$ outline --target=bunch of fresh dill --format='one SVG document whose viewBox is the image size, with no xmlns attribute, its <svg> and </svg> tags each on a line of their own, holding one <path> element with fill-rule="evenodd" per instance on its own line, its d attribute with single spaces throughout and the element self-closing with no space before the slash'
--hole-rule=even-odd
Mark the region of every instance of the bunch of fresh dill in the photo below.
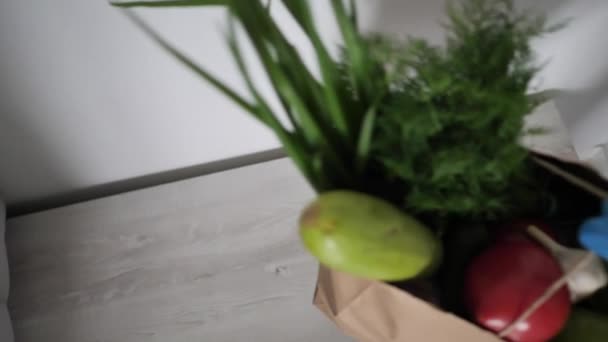
<svg viewBox="0 0 608 342">
<path fill-rule="evenodd" d="M 397 180 L 403 188 L 405 206 L 410 212 L 419 213 L 485 217 L 493 218 L 523 210 L 543 194 L 532 191 L 535 182 L 528 164 L 528 152 L 518 142 L 525 133 L 524 119 L 539 103 L 539 99 L 527 95 L 531 81 L 539 70 L 530 45 L 532 39 L 557 28 L 548 26 L 544 17 L 518 12 L 510 0 L 470 0 L 448 6 L 447 40 L 444 47 L 432 46 L 424 40 L 412 39 L 404 43 L 382 37 L 371 39 L 371 49 L 388 69 L 391 82 L 391 91 L 384 101 L 379 115 L 372 145 L 372 156 L 384 167 L 388 177 Z"/>
</svg>

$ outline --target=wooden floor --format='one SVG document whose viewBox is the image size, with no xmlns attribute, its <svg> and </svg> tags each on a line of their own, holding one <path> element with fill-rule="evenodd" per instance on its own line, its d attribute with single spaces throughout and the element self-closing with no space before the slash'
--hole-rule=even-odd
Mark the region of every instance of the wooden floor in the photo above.
<svg viewBox="0 0 608 342">
<path fill-rule="evenodd" d="M 7 240 L 12 277 L 12 290 L 9 303 L 14 323 L 17 342 L 86 342 L 191 341 L 330 342 L 351 341 L 335 329 L 311 304 L 317 265 L 304 251 L 297 238 L 296 223 L 298 212 L 314 195 L 288 160 L 278 160 L 265 163 L 12 219 L 8 224 Z"/>
</svg>

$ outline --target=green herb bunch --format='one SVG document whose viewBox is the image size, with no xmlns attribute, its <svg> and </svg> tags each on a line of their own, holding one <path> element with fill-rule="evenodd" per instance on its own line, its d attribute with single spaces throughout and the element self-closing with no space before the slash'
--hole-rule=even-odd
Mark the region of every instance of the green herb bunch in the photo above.
<svg viewBox="0 0 608 342">
<path fill-rule="evenodd" d="M 249 91 L 249 96 L 239 94 L 206 69 L 194 63 L 133 14 L 128 15 L 167 51 L 231 99 L 249 114 L 274 131 L 289 155 L 313 187 L 319 192 L 337 189 L 350 189 L 374 194 L 402 205 L 413 214 L 439 213 L 462 216 L 494 216 L 507 210 L 513 199 L 510 188 L 515 182 L 526 179 L 526 151 L 517 144 L 523 130 L 523 118 L 538 102 L 526 96 L 528 84 L 538 69 L 533 63 L 529 40 L 547 31 L 544 18 L 519 13 L 513 8 L 511 0 L 463 0 L 462 4 L 449 7 L 448 38 L 446 48 L 435 47 L 422 40 L 411 40 L 404 43 L 382 36 L 369 37 L 359 31 L 354 1 L 329 0 L 343 39 L 342 55 L 333 57 L 322 41 L 308 0 L 281 0 L 280 4 L 290 12 L 314 48 L 321 76 L 315 77 L 272 17 L 268 4 L 257 0 L 163 0 L 113 3 L 119 7 L 223 6 L 230 12 L 227 41 Z M 241 28 L 253 46 L 271 82 L 288 122 L 280 120 L 280 114 L 273 111 L 252 80 L 236 33 Z"/>
<path fill-rule="evenodd" d="M 383 103 L 372 145 L 372 154 L 386 169 L 387 173 L 402 183 L 406 209 L 416 213 L 440 213 L 449 215 L 495 217 L 520 209 L 534 197 L 540 195 L 515 189 L 532 187 L 534 183 L 527 161 L 528 152 L 518 144 L 524 132 L 524 118 L 540 103 L 539 99 L 527 96 L 530 82 L 539 70 L 534 60 L 530 43 L 532 39 L 555 29 L 548 26 L 544 17 L 517 12 L 510 0 L 471 0 L 449 6 L 448 36 L 445 47 L 430 46 L 425 40 L 413 39 L 401 45 L 381 37 L 372 40 L 379 58 L 392 69 L 392 91 Z"/>
</svg>

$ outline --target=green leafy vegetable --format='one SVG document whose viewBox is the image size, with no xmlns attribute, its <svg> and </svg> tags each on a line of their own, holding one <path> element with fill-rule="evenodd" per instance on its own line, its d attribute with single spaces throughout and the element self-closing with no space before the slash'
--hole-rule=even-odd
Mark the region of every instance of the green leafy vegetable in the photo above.
<svg viewBox="0 0 608 342">
<path fill-rule="evenodd" d="M 368 36 L 359 31 L 354 1 L 329 0 L 344 43 L 339 58 L 331 56 L 321 38 L 308 0 L 280 0 L 281 4 L 289 11 L 313 46 L 321 77 L 316 78 L 287 38 L 268 10 L 269 2 L 256 0 L 174 0 L 123 2 L 112 4 L 121 7 L 226 6 L 231 17 L 227 41 L 250 94 L 250 100 L 227 87 L 220 79 L 187 58 L 131 13 L 135 22 L 167 51 L 269 128 L 273 130 L 301 171 L 318 192 L 347 189 L 374 194 L 403 206 L 412 214 L 469 217 L 497 217 L 534 202 L 534 190 L 523 191 L 531 181 L 527 163 L 528 152 L 517 144 L 523 132 L 523 119 L 544 97 L 526 96 L 530 81 L 537 72 L 530 43 L 531 39 L 551 30 L 543 17 L 516 11 L 511 0 L 465 0 L 448 6 L 447 42 L 445 47 L 437 47 L 417 38 L 404 42 L 378 35 Z M 283 124 L 251 79 L 235 32 L 239 28 L 245 32 L 269 78 L 290 124 Z"/>
<path fill-rule="evenodd" d="M 445 47 L 432 46 L 423 40 L 414 39 L 400 45 L 376 38 L 374 45 L 378 51 L 384 51 L 384 64 L 393 66 L 392 91 L 389 99 L 383 103 L 372 150 L 375 158 L 385 166 L 388 173 L 402 183 L 405 198 L 404 205 L 409 211 L 423 214 L 439 212 L 448 215 L 494 217 L 512 213 L 524 205 L 520 192 L 512 189 L 533 186 L 527 162 L 528 152 L 518 143 L 524 132 L 524 118 L 540 103 L 537 99 L 526 95 L 530 81 L 539 69 L 534 62 L 530 40 L 551 30 L 543 17 L 517 12 L 509 0 L 471 0 L 449 6 L 448 38 Z M 535 196 L 532 192 L 524 196 Z"/>
</svg>

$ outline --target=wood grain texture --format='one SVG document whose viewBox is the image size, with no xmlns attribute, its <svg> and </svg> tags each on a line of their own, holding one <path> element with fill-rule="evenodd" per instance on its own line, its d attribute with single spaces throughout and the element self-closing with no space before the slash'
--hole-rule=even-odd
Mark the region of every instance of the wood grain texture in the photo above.
<svg viewBox="0 0 608 342">
<path fill-rule="evenodd" d="M 18 342 L 59 341 L 65 342 L 214 341 L 259 341 L 264 342 L 349 341 L 311 305 L 317 267 L 315 261 L 305 253 L 297 238 L 296 221 L 299 210 L 314 195 L 287 159 L 260 164 L 16 218 L 9 221 L 7 239 L 12 277 L 12 290 L 9 303 Z"/>
</svg>

